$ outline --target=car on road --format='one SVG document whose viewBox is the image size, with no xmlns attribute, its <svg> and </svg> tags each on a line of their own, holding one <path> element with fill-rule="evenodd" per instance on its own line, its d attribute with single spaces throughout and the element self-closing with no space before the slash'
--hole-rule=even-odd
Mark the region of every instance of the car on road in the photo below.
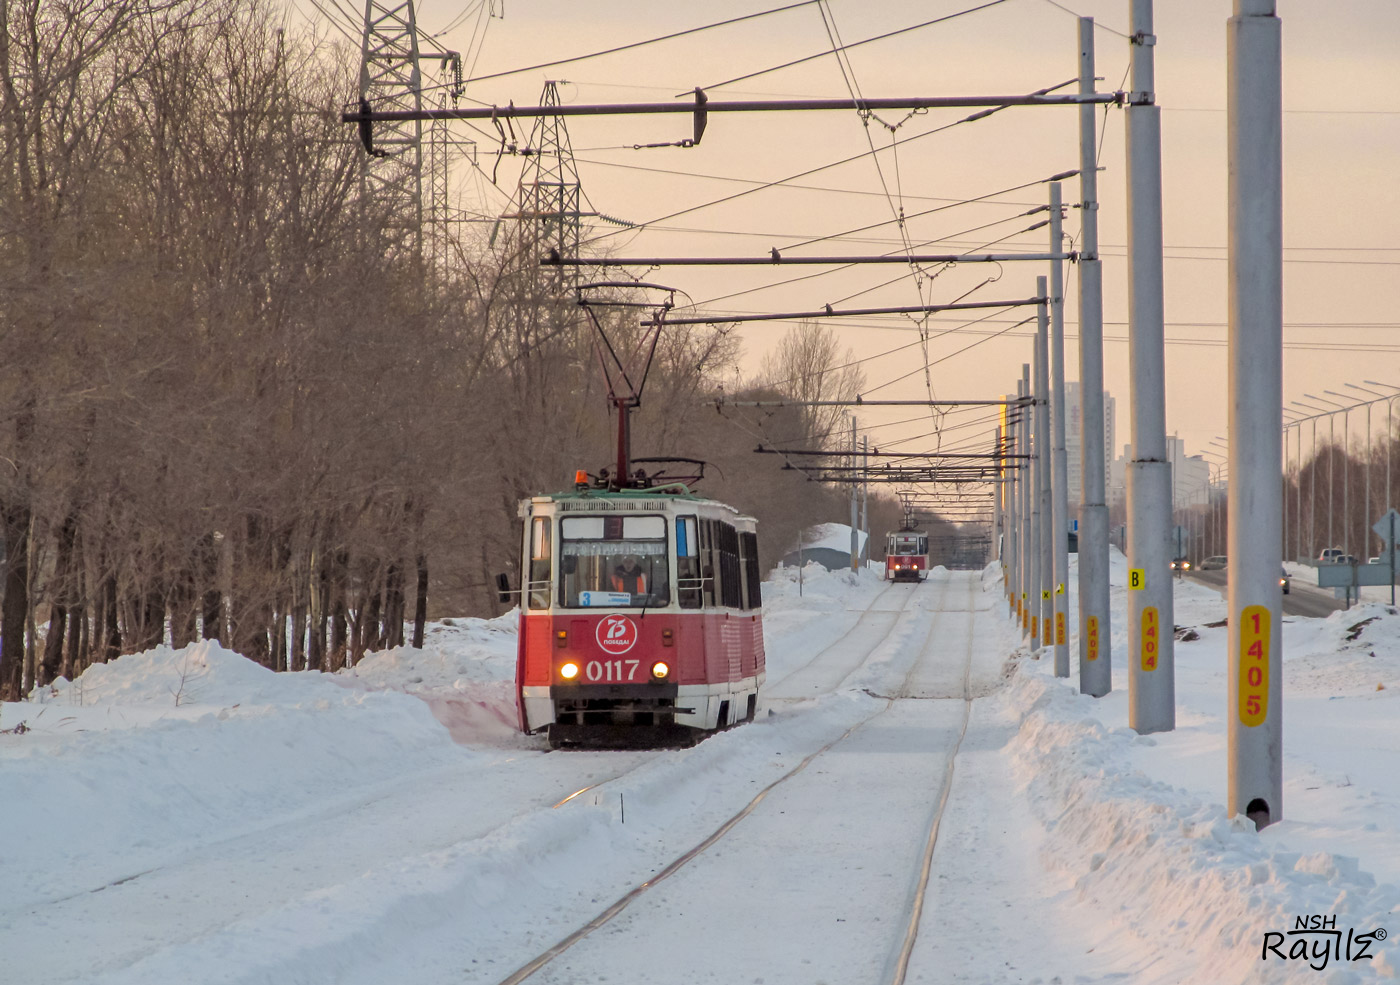
<svg viewBox="0 0 1400 985">
<path fill-rule="evenodd" d="M 1281 570 L 1280 584 L 1283 594 L 1290 594 L 1291 586 L 1291 579 L 1285 568 Z"/>
<path fill-rule="evenodd" d="M 1227 556 L 1209 556 L 1201 562 L 1199 566 L 1199 570 L 1218 570 L 1225 569 L 1228 563 Z"/>
<path fill-rule="evenodd" d="M 1326 548 L 1320 552 L 1317 559 L 1319 563 L 1340 563 L 1344 553 L 1340 548 Z"/>
<path fill-rule="evenodd" d="M 1190 561 L 1184 557 L 1176 557 L 1170 563 L 1170 567 L 1172 571 L 1181 572 L 1192 570 L 1192 565 Z"/>
</svg>

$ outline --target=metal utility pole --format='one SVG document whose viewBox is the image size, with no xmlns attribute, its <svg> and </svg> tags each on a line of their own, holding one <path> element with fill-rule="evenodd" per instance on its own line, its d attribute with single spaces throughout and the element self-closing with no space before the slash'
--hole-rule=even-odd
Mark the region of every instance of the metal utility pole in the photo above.
<svg viewBox="0 0 1400 985">
<path fill-rule="evenodd" d="M 1098 251 L 1097 147 L 1094 107 L 1085 104 L 1079 109 L 1081 227 L 1079 275 L 1079 301 L 1081 413 L 1081 466 L 1082 488 L 1080 508 L 1078 617 L 1079 623 L 1080 691 L 1098 697 L 1111 691 L 1111 664 L 1109 590 L 1109 517 L 1106 502 L 1106 460 L 1103 385 L 1102 269 Z M 1079 56 L 1079 95 L 1095 91 L 1094 19 L 1085 17 L 1078 20 Z"/>
<path fill-rule="evenodd" d="M 1050 274 L 1051 370 L 1052 516 L 1051 525 L 1053 549 L 1053 618 L 1054 672 L 1057 677 L 1069 677 L 1069 662 L 1067 641 L 1068 599 L 1068 506 L 1065 395 L 1065 369 L 1062 262 L 1051 261 Z M 1051 252 L 1059 251 L 1062 242 L 1062 207 L 1060 182 L 1052 182 L 1050 186 L 1051 225 L 1050 230 Z"/>
<path fill-rule="evenodd" d="M 1280 589 L 1278 578 L 1281 561 L 1278 532 L 1282 521 L 1279 476 L 1282 454 L 1279 421 L 1282 403 L 1282 283 L 1281 28 L 1273 0 L 1236 0 L 1228 26 L 1229 277 L 1230 451 L 1228 606 L 1229 617 L 1228 732 L 1229 753 L 1227 813 L 1248 815 L 1261 828 L 1282 818 L 1282 774 Z"/>
<path fill-rule="evenodd" d="M 1056 534 L 1053 523 L 1053 491 L 1052 487 L 1053 457 L 1051 442 L 1051 402 L 1049 352 L 1049 303 L 1039 306 L 1036 338 L 1037 378 L 1036 382 L 1037 400 L 1036 436 L 1040 514 L 1039 566 L 1040 578 L 1040 592 L 1038 606 L 1042 629 L 1040 637 L 1042 646 L 1053 646 L 1054 600 L 1054 566 Z M 1038 294 L 1046 296 L 1047 278 L 1037 277 Z"/>
<path fill-rule="evenodd" d="M 867 435 L 861 437 L 862 455 L 862 463 L 866 480 L 860 485 L 861 503 L 860 525 L 865 534 L 865 540 L 860 549 L 860 555 L 862 563 L 868 560 L 869 554 L 870 534 L 868 520 L 868 501 L 869 439 Z"/>
<path fill-rule="evenodd" d="M 1175 724 L 1173 589 L 1169 566 L 1173 496 L 1171 467 L 1166 447 L 1160 112 L 1155 104 L 1153 11 L 1152 0 L 1131 0 L 1131 87 L 1127 111 L 1129 299 L 1129 350 L 1132 411 L 1132 460 L 1128 463 L 1129 665 L 1129 725 L 1141 734 L 1172 730 Z M 1276 417 L 1267 430 L 1277 433 Z M 1270 478 L 1277 487 L 1277 467 Z"/>
<path fill-rule="evenodd" d="M 852 482 L 851 489 L 850 518 L 850 549 L 851 571 L 856 572 L 859 566 L 858 521 L 858 484 Z M 857 461 L 857 418 L 852 414 L 851 423 L 851 461 L 853 468 Z"/>
</svg>

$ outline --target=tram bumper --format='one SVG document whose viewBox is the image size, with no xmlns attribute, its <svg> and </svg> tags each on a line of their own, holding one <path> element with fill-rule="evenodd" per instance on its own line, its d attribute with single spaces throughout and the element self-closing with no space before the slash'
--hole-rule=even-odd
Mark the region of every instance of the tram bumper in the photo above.
<svg viewBox="0 0 1400 985">
<path fill-rule="evenodd" d="M 696 729 L 676 723 L 676 715 L 694 715 L 695 708 L 678 706 L 678 685 L 655 682 L 639 684 L 602 684 L 554 685 L 551 690 L 554 721 L 547 727 L 551 746 L 624 747 L 648 747 L 658 745 L 691 745 L 694 741 Z"/>
<path fill-rule="evenodd" d="M 593 684 L 554 684 L 551 689 L 555 723 L 563 724 L 594 725 L 643 725 L 673 722 L 676 714 L 694 714 L 694 708 L 677 708 L 678 686 L 674 683 L 650 682 L 645 683 Z"/>
</svg>

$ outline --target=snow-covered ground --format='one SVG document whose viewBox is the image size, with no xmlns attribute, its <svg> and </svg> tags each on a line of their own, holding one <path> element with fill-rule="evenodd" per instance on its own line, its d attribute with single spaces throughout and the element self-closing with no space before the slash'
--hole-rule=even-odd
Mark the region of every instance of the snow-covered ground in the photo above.
<svg viewBox="0 0 1400 985">
<path fill-rule="evenodd" d="M 684 750 L 554 753 L 513 729 L 514 619 L 456 619 L 434 624 L 425 647 L 376 653 L 342 675 L 274 674 L 212 643 L 127 656 L 0 711 L 0 819 L 0 983 L 496 983 L 644 882 L 655 885 L 606 927 L 540 969 L 531 982 L 882 982 L 908 917 L 926 833 L 947 785 L 909 982 L 1366 982 L 1400 975 L 1400 950 L 1387 939 L 1370 944 L 1371 960 L 1260 960 L 1266 932 L 1286 933 L 1304 915 L 1334 915 L 1342 937 L 1400 928 L 1400 617 L 1381 604 L 1284 624 L 1285 819 L 1261 832 L 1225 814 L 1225 634 L 1220 594 L 1190 581 L 1176 581 L 1176 623 L 1200 638 L 1176 643 L 1177 730 L 1143 737 L 1126 728 L 1126 673 L 1104 699 L 1087 698 L 1019 645 L 995 574 L 934 571 L 924 586 L 887 585 L 873 573 L 778 570 L 764 586 L 769 685 L 759 720 Z M 665 869 L 783 777 L 748 817 L 674 875 Z M 1122 668 L 1125 563 L 1113 556 L 1115 662 Z"/>
</svg>

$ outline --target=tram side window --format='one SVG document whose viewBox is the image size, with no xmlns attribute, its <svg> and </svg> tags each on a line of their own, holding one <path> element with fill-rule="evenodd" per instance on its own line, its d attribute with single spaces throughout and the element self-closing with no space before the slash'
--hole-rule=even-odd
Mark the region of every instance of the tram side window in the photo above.
<svg viewBox="0 0 1400 985">
<path fill-rule="evenodd" d="M 550 605 L 552 575 L 551 566 L 552 552 L 551 519 L 547 517 L 534 517 L 531 526 L 531 544 L 528 577 L 528 604 L 530 609 L 547 609 Z"/>
<path fill-rule="evenodd" d="M 704 606 L 710 607 L 715 605 L 718 572 L 716 562 L 714 520 L 705 519 L 700 521 L 700 560 L 702 584 L 702 598 Z"/>
<path fill-rule="evenodd" d="M 656 607 L 670 604 L 670 575 L 667 554 L 666 522 L 663 516 L 569 516 L 561 519 L 561 567 L 560 590 L 563 605 L 567 607 Z"/>
<path fill-rule="evenodd" d="M 702 605 L 701 552 L 697 519 L 694 515 L 676 518 L 677 588 L 679 603 L 682 608 L 698 608 Z"/>
<path fill-rule="evenodd" d="M 743 550 L 747 593 L 747 608 L 754 609 L 760 608 L 762 604 L 761 593 L 761 576 L 756 533 L 746 532 L 741 535 L 741 545 Z"/>
<path fill-rule="evenodd" d="M 740 578 L 740 567 L 738 533 L 732 525 L 721 522 L 717 524 L 719 545 L 721 605 L 737 609 L 742 608 L 742 586 Z"/>
</svg>

